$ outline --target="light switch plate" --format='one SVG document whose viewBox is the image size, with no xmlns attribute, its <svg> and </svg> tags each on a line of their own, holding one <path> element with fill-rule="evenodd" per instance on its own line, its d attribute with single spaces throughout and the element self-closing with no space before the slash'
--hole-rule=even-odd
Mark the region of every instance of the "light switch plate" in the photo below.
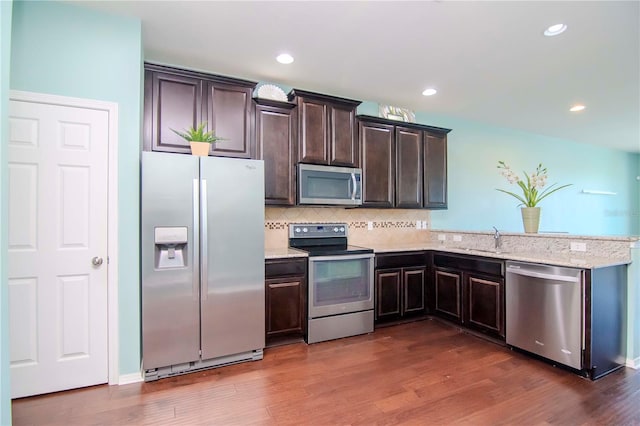
<svg viewBox="0 0 640 426">
<path fill-rule="evenodd" d="M 462 240 L 462 236 L 460 235 L 453 235 L 453 241 L 456 242 L 461 242 Z"/>
<path fill-rule="evenodd" d="M 373 223 L 372 221 L 368 221 L 367 224 L 367 229 L 369 230 L 373 230 Z"/>
<path fill-rule="evenodd" d="M 438 236 L 438 240 L 441 241 L 446 241 L 446 234 L 439 234 Z"/>
<path fill-rule="evenodd" d="M 570 250 L 573 251 L 586 252 L 586 243 L 572 242 L 570 244 Z"/>
<path fill-rule="evenodd" d="M 427 221 L 422 221 L 422 229 L 427 229 Z"/>
<path fill-rule="evenodd" d="M 418 230 L 422 229 L 421 223 L 422 222 L 418 220 L 417 222 L 416 220 L 416 229 Z"/>
</svg>

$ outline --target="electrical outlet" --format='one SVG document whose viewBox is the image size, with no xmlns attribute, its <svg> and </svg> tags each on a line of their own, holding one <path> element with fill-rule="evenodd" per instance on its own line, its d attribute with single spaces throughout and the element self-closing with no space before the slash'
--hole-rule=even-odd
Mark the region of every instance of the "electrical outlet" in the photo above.
<svg viewBox="0 0 640 426">
<path fill-rule="evenodd" d="M 441 241 L 446 241 L 446 234 L 438 234 L 438 240 Z"/>
<path fill-rule="evenodd" d="M 422 229 L 427 229 L 427 221 L 422 221 Z"/>
<path fill-rule="evenodd" d="M 453 235 L 453 241 L 456 242 L 461 242 L 462 240 L 462 236 L 460 235 Z"/>
<path fill-rule="evenodd" d="M 422 229 L 421 221 L 417 220 L 419 221 L 416 221 L 416 229 L 418 230 Z"/>
<path fill-rule="evenodd" d="M 570 244 L 570 250 L 573 251 L 586 252 L 586 243 L 572 242 Z"/>
<path fill-rule="evenodd" d="M 373 223 L 372 221 L 368 221 L 367 224 L 367 229 L 369 230 L 373 230 Z"/>
</svg>

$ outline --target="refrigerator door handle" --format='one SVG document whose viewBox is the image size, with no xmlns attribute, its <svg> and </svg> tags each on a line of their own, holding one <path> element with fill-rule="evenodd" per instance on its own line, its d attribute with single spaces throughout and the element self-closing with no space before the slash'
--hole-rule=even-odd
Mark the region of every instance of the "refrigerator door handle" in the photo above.
<svg viewBox="0 0 640 426">
<path fill-rule="evenodd" d="M 200 248 L 201 246 L 200 268 L 201 300 L 207 300 L 208 284 L 208 232 L 207 198 L 207 180 L 202 178 L 200 188 L 200 209 L 201 231 L 200 237 L 201 241 Z"/>
<path fill-rule="evenodd" d="M 200 273 L 199 266 L 200 268 L 199 257 L 199 241 L 200 225 L 199 220 L 200 188 L 198 179 L 193 179 L 193 189 L 192 193 L 193 205 L 193 237 L 191 253 L 192 253 L 193 281 L 193 300 L 199 300 L 199 283 Z"/>
</svg>

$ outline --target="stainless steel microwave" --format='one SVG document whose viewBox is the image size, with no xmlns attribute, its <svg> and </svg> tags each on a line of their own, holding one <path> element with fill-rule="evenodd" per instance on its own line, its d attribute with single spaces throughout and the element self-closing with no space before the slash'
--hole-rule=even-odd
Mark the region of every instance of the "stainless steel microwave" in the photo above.
<svg viewBox="0 0 640 426">
<path fill-rule="evenodd" d="M 298 204 L 305 205 L 328 205 L 353 206 L 362 204 L 361 186 L 362 176 L 362 170 L 358 168 L 339 167 L 329 166 L 304 164 L 298 163 Z"/>
</svg>

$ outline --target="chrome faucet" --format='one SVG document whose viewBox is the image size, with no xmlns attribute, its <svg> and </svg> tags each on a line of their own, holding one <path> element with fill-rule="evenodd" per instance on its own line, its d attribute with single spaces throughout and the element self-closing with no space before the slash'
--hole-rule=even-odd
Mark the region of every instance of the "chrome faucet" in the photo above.
<svg viewBox="0 0 640 426">
<path fill-rule="evenodd" d="M 500 250 L 501 246 L 501 235 L 497 228 L 494 225 L 493 229 L 495 230 L 494 237 L 495 250 L 498 251 Z"/>
</svg>

